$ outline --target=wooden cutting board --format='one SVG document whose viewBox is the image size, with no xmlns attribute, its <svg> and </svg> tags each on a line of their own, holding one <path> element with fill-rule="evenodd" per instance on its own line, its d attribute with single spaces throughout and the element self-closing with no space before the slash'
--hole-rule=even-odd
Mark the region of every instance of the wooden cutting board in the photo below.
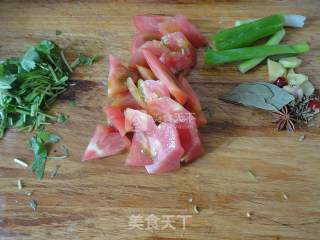
<svg viewBox="0 0 320 240">
<path fill-rule="evenodd" d="M 199 51 L 198 64 L 189 77 L 204 106 L 213 113 L 209 124 L 200 131 L 206 150 L 205 155 L 177 172 L 158 176 L 150 176 L 141 168 L 129 168 L 124 166 L 125 154 L 98 161 L 80 163 L 81 156 L 97 124 L 106 121 L 101 109 L 106 101 L 106 81 L 108 70 L 107 55 L 112 53 L 127 63 L 134 30 L 131 19 L 134 14 L 145 13 L 174 15 L 178 13 L 185 14 L 207 37 L 223 28 L 232 26 L 236 19 L 256 18 L 279 12 L 302 14 L 309 18 L 304 29 L 288 29 L 284 42 L 291 43 L 308 40 L 313 50 L 301 56 L 305 63 L 298 71 L 308 74 L 313 83 L 320 89 L 320 60 L 319 56 L 320 0 L 301 1 L 251 1 L 99 1 L 90 3 L 86 1 L 73 2 L 53 1 L 0 1 L 0 59 L 19 55 L 28 47 L 43 39 L 52 39 L 66 48 L 68 58 L 73 59 L 80 51 L 91 55 L 97 52 L 105 58 L 92 66 L 79 68 L 71 78 L 76 84 L 54 107 L 53 112 L 65 112 L 71 117 L 65 124 L 56 124 L 47 127 L 63 138 L 62 143 L 70 149 L 71 157 L 62 161 L 49 161 L 46 168 L 46 177 L 39 182 L 29 169 L 24 169 L 13 162 L 13 158 L 25 159 L 30 164 L 32 160 L 32 153 L 25 145 L 31 134 L 10 130 L 0 142 L 0 239 L 230 239 L 234 240 L 241 239 L 320 239 L 320 129 L 316 127 L 304 127 L 293 133 L 277 132 L 271 121 L 270 113 L 224 103 L 217 98 L 241 82 L 267 81 L 267 72 L 265 64 L 245 75 L 240 74 L 234 65 L 209 67 L 203 64 L 203 50 Z M 38 209 L 34 213 L 27 203 L 33 198 L 38 202 Z M 49 176 L 56 165 L 61 166 L 55 179 Z M 23 179 L 26 187 L 19 191 L 16 183 L 18 179 Z M 56 30 L 62 31 L 62 35 L 56 36 Z M 184 230 L 182 218 L 187 219 Z M 28 197 L 25 193 L 31 191 L 33 195 Z M 303 134 L 306 140 L 298 141 Z M 256 177 L 251 176 L 248 171 L 254 172 Z M 199 210 L 199 214 L 194 211 L 195 205 Z M 165 226 L 169 222 L 173 227 Z"/>
</svg>

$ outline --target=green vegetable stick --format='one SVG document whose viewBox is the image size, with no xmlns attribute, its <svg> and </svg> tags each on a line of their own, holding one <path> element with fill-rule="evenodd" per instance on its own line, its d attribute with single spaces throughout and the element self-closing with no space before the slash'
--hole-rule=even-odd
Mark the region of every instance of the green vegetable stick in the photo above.
<svg viewBox="0 0 320 240">
<path fill-rule="evenodd" d="M 251 59 L 254 58 L 266 57 L 274 55 L 278 55 L 287 54 L 293 55 L 301 53 L 307 52 L 311 49 L 307 43 L 301 43 L 293 45 L 284 45 L 286 44 L 280 45 L 262 45 L 253 47 L 233 49 L 221 51 L 206 50 L 205 55 L 205 62 L 208 64 L 220 64 Z"/>
<path fill-rule="evenodd" d="M 238 64 L 238 68 L 241 73 L 245 73 L 256 66 L 260 63 L 266 58 L 264 57 L 260 57 L 262 58 L 257 58 L 251 59 L 242 63 L 239 66 Z M 276 45 L 280 43 L 280 42 L 283 38 L 285 34 L 285 30 L 283 29 L 274 34 L 267 42 L 265 45 Z"/>
<path fill-rule="evenodd" d="M 284 24 L 284 16 L 279 14 L 278 15 L 274 15 L 262 18 L 258 20 L 224 30 L 218 33 L 212 37 L 213 44 L 217 50 L 224 50 L 236 48 L 245 47 L 264 37 L 271 35 L 278 31 L 282 29 Z"/>
</svg>

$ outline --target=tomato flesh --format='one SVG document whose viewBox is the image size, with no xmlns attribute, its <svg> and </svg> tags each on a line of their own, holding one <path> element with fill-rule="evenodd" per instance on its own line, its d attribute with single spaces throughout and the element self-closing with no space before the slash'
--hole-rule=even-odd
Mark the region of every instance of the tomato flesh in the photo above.
<svg viewBox="0 0 320 240">
<path fill-rule="evenodd" d="M 121 152 L 130 146 L 130 141 L 126 136 L 121 136 L 119 132 L 115 131 L 111 126 L 100 124 L 97 126 L 93 136 L 89 143 L 89 144 L 85 151 L 83 156 L 82 161 L 97 159 L 110 156 L 117 154 Z"/>
</svg>

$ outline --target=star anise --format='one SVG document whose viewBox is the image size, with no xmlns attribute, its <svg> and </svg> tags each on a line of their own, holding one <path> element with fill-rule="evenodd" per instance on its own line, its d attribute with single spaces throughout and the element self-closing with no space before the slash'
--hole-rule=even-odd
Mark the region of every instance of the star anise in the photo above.
<svg viewBox="0 0 320 240">
<path fill-rule="evenodd" d="M 277 124 L 278 131 L 280 131 L 286 129 L 291 132 L 291 131 L 295 131 L 295 126 L 294 124 L 295 120 L 293 116 L 293 111 L 291 110 L 286 106 L 284 106 L 281 110 L 273 112 L 272 113 L 273 120 L 272 122 Z"/>
</svg>

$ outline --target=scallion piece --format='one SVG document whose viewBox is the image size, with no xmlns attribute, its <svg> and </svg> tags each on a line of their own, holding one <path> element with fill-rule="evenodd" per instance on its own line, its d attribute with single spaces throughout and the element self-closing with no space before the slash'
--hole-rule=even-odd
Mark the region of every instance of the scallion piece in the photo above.
<svg viewBox="0 0 320 240">
<path fill-rule="evenodd" d="M 238 66 L 238 68 L 241 73 L 245 73 L 259 64 L 266 58 L 264 57 L 259 57 L 261 58 L 256 58 L 248 60 L 242 63 Z M 267 42 L 265 45 L 276 45 L 280 43 L 280 42 L 283 38 L 285 34 L 285 30 L 283 29 L 274 34 Z"/>
<path fill-rule="evenodd" d="M 289 27 L 302 28 L 306 19 L 306 17 L 302 15 L 284 15 L 285 19 L 284 26 Z M 252 22 L 257 20 L 259 19 L 247 19 L 243 20 L 236 20 L 234 25 L 237 26 L 238 26 Z"/>
<path fill-rule="evenodd" d="M 214 46 L 217 50 L 224 50 L 245 47 L 264 37 L 271 35 L 278 31 L 282 29 L 285 21 L 284 15 L 278 14 L 279 15 L 274 15 L 262 18 L 258 20 L 224 30 L 218 33 L 212 37 L 212 39 Z"/>
<path fill-rule="evenodd" d="M 252 47 L 233 49 L 220 51 L 208 50 L 205 53 L 205 62 L 208 64 L 221 64 L 238 61 L 246 60 L 254 58 L 268 57 L 268 56 L 289 54 L 290 55 L 295 55 L 301 53 L 307 52 L 311 49 L 307 43 L 300 43 L 293 45 L 263 45 Z"/>
</svg>

